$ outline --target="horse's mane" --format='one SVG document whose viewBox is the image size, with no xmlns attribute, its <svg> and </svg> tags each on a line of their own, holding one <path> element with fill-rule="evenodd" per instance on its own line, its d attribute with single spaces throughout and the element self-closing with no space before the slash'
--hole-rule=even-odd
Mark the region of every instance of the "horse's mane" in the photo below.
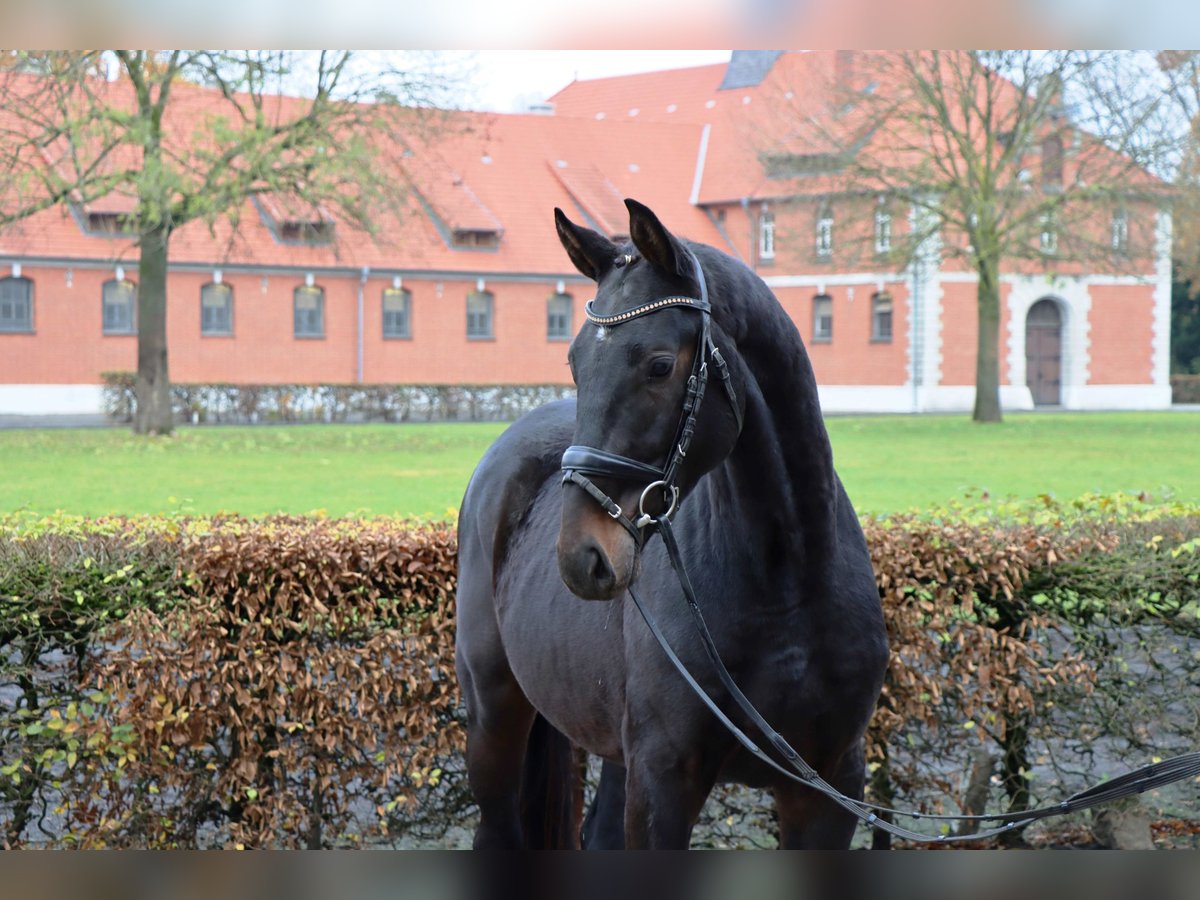
<svg viewBox="0 0 1200 900">
<path fill-rule="evenodd" d="M 816 385 L 810 362 L 799 332 L 791 318 L 765 282 L 743 262 L 710 245 L 688 241 L 686 245 L 696 254 L 704 271 L 712 304 L 712 320 L 736 343 L 748 365 L 754 370 L 766 364 L 788 368 L 793 390 L 811 392 L 814 403 L 816 399 Z"/>
</svg>

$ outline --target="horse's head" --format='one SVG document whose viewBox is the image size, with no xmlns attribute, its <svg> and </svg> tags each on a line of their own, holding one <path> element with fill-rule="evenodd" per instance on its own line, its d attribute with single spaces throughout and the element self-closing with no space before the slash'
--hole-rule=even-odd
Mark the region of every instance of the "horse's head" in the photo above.
<svg viewBox="0 0 1200 900">
<path fill-rule="evenodd" d="M 730 377 L 715 347 L 731 345 L 709 316 L 704 277 L 692 251 L 672 235 L 648 208 L 628 199 L 631 243 L 621 247 L 595 231 L 572 224 L 560 210 L 555 209 L 558 234 L 574 265 L 599 286 L 587 320 L 570 347 L 569 360 L 578 391 L 577 415 L 573 446 L 564 459 L 564 497 L 558 548 L 559 569 L 567 588 L 582 598 L 604 600 L 619 597 L 635 578 L 645 523 L 677 499 L 681 500 L 702 476 L 730 453 L 740 432 L 743 396 L 736 390 L 740 368 Z M 707 390 L 690 424 L 686 401 L 707 378 Z"/>
</svg>

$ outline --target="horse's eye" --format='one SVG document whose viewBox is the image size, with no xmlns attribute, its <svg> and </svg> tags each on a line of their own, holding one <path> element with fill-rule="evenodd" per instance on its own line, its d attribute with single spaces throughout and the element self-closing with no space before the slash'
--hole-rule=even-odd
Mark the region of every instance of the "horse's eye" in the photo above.
<svg viewBox="0 0 1200 900">
<path fill-rule="evenodd" d="M 649 375 L 654 378 L 663 378 L 670 374 L 673 370 L 675 363 L 674 357 L 657 357 L 651 362 L 649 370 Z"/>
</svg>

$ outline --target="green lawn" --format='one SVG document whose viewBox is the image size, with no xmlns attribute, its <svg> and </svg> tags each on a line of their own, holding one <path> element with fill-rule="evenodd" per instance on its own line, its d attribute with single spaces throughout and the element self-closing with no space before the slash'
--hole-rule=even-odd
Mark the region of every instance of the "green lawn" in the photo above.
<svg viewBox="0 0 1200 900">
<path fill-rule="evenodd" d="M 324 510 L 330 514 L 404 514 L 441 518 L 457 507 L 473 465 L 504 426 L 493 424 L 394 425 L 182 428 L 172 439 L 137 439 L 123 429 L 0 430 L 0 512 L 22 508 L 44 513 L 60 510 L 78 514 L 229 511 L 251 514 Z M 1133 413 L 1125 414 L 1013 414 L 1000 426 L 976 426 L 964 416 L 830 418 L 828 423 L 838 469 L 859 512 L 885 512 L 938 503 L 986 491 L 993 497 L 1031 497 L 1048 492 L 1065 499 L 1087 492 L 1141 491 L 1195 502 L 1200 499 L 1200 413 Z"/>
</svg>

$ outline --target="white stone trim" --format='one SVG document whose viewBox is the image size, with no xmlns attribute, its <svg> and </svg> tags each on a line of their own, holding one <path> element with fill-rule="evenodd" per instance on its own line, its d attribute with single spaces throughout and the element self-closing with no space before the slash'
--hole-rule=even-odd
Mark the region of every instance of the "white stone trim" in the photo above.
<svg viewBox="0 0 1200 900">
<path fill-rule="evenodd" d="M 0 384 L 0 414 L 15 415 L 103 414 L 104 410 L 102 387 L 98 385 L 82 384 Z"/>
<path fill-rule="evenodd" d="M 910 343 L 911 363 L 912 411 L 925 410 L 929 393 L 941 383 L 942 371 L 944 289 L 942 279 L 940 232 L 934 231 L 925 237 L 916 251 L 915 258 L 909 269 L 910 304 L 915 310 L 912 337 Z M 908 217 L 911 232 L 919 232 L 921 211 L 915 204 L 910 208 Z"/>
<path fill-rule="evenodd" d="M 954 386 L 939 386 L 926 392 L 921 412 L 971 412 L 974 407 L 976 390 L 974 385 L 958 385 Z M 1000 402 L 1002 410 L 1007 411 L 1033 410 L 1031 393 L 1026 386 L 1000 385 Z"/>
<path fill-rule="evenodd" d="M 818 384 L 818 391 L 823 412 L 834 414 L 941 412 L 969 412 L 974 408 L 975 386 L 930 386 L 921 391 L 918 404 L 914 408 L 914 396 L 910 385 L 834 385 Z M 1000 391 L 1001 407 L 1006 411 L 1033 410 L 1032 397 L 1027 387 L 1004 385 Z"/>
<path fill-rule="evenodd" d="M 1152 359 L 1151 380 L 1155 386 L 1169 386 L 1169 368 L 1171 317 L 1172 271 L 1171 255 L 1172 243 L 1172 219 L 1170 211 L 1158 212 L 1156 235 L 1156 272 L 1152 332 Z"/>
<path fill-rule="evenodd" d="M 935 271 L 934 276 L 927 280 L 926 288 L 928 297 L 925 313 L 925 338 L 926 344 L 924 385 L 927 390 L 941 387 L 943 374 L 942 370 L 944 339 L 944 302 L 945 296 L 944 285 L 939 272 Z M 926 404 L 921 408 L 929 408 Z"/>
<path fill-rule="evenodd" d="M 771 288 L 808 287 L 819 293 L 824 286 L 856 286 L 862 284 L 878 285 L 903 284 L 910 280 L 906 272 L 884 272 L 835 273 L 808 275 L 783 275 L 763 276 L 762 280 Z"/>
<path fill-rule="evenodd" d="M 1169 384 L 1159 385 L 1137 384 L 1133 385 L 1084 385 L 1075 391 L 1075 409 L 1088 410 L 1135 410 L 1168 409 L 1171 405 L 1171 389 Z"/>
<path fill-rule="evenodd" d="M 698 204 L 701 186 L 703 178 L 711 129 L 711 124 L 706 123 L 703 127 L 701 134 L 693 182 L 689 203 L 694 206 Z"/>
<path fill-rule="evenodd" d="M 762 280 L 771 288 L 808 287 L 816 289 L 823 285 L 847 286 L 868 283 L 898 284 L 907 282 L 910 278 L 906 272 L 886 271 L 863 271 L 863 272 L 802 275 L 778 275 L 762 276 Z M 1161 273 L 1156 269 L 1156 273 L 1141 275 L 1119 275 L 1091 274 L 1084 276 L 1070 276 L 1006 274 L 1000 276 L 1000 284 L 1011 284 L 1032 279 L 1045 283 L 1056 279 L 1069 279 L 1079 281 L 1089 286 L 1133 286 L 1156 285 L 1160 283 Z M 974 272 L 943 271 L 935 266 L 937 279 L 944 283 L 977 283 L 978 277 Z"/>
<path fill-rule="evenodd" d="M 818 392 L 822 410 L 826 413 L 908 413 L 913 412 L 913 397 L 910 385 L 874 385 L 862 386 L 826 385 L 818 384 Z"/>
<path fill-rule="evenodd" d="M 1137 286 L 1155 284 L 1158 277 L 1157 273 L 1138 275 L 1092 274 L 1083 276 L 1065 275 L 1056 275 L 1052 273 L 1031 274 L 1001 274 L 1000 280 L 1002 285 L 1030 279 L 1040 279 L 1044 281 L 1051 281 L 1061 279 L 1068 279 L 1080 281 L 1088 285 L 1111 286 Z M 941 278 L 947 282 L 958 283 L 974 283 L 978 280 L 976 273 L 970 272 L 949 271 L 941 273 Z"/>
</svg>

